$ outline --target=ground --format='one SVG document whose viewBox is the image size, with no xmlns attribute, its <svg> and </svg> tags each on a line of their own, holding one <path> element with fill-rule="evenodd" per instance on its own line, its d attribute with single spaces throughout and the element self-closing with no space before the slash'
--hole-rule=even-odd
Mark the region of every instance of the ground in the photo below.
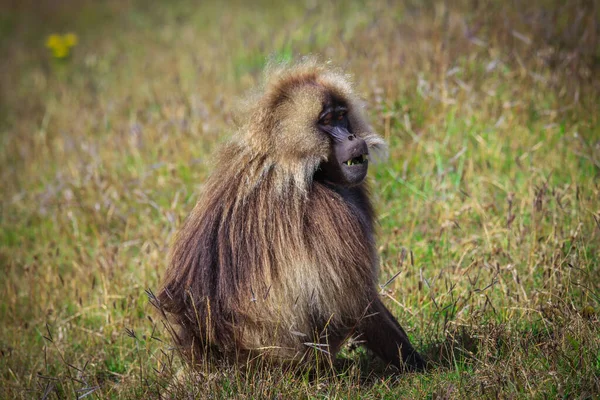
<svg viewBox="0 0 600 400">
<path fill-rule="evenodd" d="M 192 2 L 29 0 L 0 6 L 0 175 L 0 398 L 161 398 L 166 397 L 317 398 L 594 398 L 600 391 L 600 7 L 596 2 L 539 0 L 528 3 L 492 1 L 320 2 Z M 379 223 L 382 295 L 417 347 L 434 365 L 427 373 L 399 375 L 385 369 L 362 350 L 345 349 L 335 370 L 244 369 L 208 364 L 195 373 L 181 367 L 163 322 L 149 303 L 146 290 L 157 291 L 172 236 L 194 204 L 211 169 L 211 152 L 236 132 L 238 104 L 259 81 L 268 58 L 289 62 L 309 53 L 330 61 L 352 74 L 374 127 L 390 144 L 389 156 L 370 170 Z"/>
</svg>

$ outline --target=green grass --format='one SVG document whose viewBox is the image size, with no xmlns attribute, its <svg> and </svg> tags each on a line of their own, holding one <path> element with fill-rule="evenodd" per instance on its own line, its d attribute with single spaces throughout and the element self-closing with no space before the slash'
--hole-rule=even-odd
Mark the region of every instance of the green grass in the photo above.
<svg viewBox="0 0 600 400">
<path fill-rule="evenodd" d="M 508 5 L 503 2 L 376 2 L 260 4 L 177 1 L 169 4 L 111 0 L 101 3 L 45 0 L 7 6 L 0 19 L 2 61 L 0 79 L 0 398 L 73 398 L 91 392 L 90 398 L 234 397 L 253 398 L 594 398 L 600 393 L 600 78 L 599 6 L 543 0 L 526 5 Z M 172 348 L 167 330 L 147 300 L 145 289 L 157 290 L 172 235 L 192 208 L 210 169 L 210 154 L 235 131 L 238 101 L 259 82 L 267 57 L 289 60 L 308 53 L 330 59 L 353 74 L 374 127 L 390 144 L 389 158 L 370 170 L 379 218 L 380 283 L 401 272 L 383 291 L 384 300 L 406 329 L 415 345 L 435 363 L 432 369 L 424 374 L 393 375 L 363 350 L 344 349 L 336 370 L 243 369 L 209 363 L 195 373 L 183 368 Z M 43 43 L 50 33 L 76 32 L 80 41 L 67 60 L 53 60 Z"/>
</svg>

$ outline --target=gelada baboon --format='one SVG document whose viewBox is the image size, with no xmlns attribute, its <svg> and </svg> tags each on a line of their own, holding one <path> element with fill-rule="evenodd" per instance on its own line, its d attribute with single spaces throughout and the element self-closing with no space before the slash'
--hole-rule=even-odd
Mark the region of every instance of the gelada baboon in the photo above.
<svg viewBox="0 0 600 400">
<path fill-rule="evenodd" d="M 425 363 L 411 345 L 405 332 L 378 296 L 377 281 L 378 258 L 374 240 L 374 214 L 365 180 L 369 154 L 385 148 L 385 144 L 367 122 L 347 77 L 333 69 L 311 60 L 294 65 L 270 67 L 263 91 L 249 102 L 248 113 L 238 134 L 218 155 L 214 171 L 205 186 L 199 201 L 175 238 L 169 266 L 158 299 L 161 308 L 171 315 L 180 328 L 176 338 L 183 349 L 196 361 L 209 353 L 239 360 L 259 353 L 276 362 L 307 359 L 310 354 L 334 355 L 351 335 L 385 361 L 403 370 L 422 370 Z"/>
</svg>

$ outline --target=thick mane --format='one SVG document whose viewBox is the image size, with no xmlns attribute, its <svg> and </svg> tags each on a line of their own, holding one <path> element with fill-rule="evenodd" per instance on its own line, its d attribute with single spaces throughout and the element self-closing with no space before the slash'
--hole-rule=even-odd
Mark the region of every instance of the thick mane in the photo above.
<svg viewBox="0 0 600 400">
<path fill-rule="evenodd" d="M 352 189 L 356 202 L 346 202 L 341 194 L 319 182 L 313 182 L 307 194 L 265 157 L 254 157 L 245 149 L 231 143 L 223 152 L 218 167 L 207 183 L 203 196 L 176 238 L 171 257 L 172 267 L 168 272 L 161 301 L 165 310 L 177 316 L 178 323 L 197 329 L 197 320 L 207 321 L 211 312 L 226 317 L 223 321 L 213 318 L 208 332 L 196 332 L 202 342 L 208 334 L 225 347 L 253 346 L 234 336 L 233 326 L 253 317 L 252 307 L 277 308 L 277 304 L 294 303 L 297 315 L 309 315 L 313 321 L 306 321 L 296 316 L 274 311 L 270 317 L 283 320 L 299 329 L 316 320 L 345 324 L 341 316 L 358 318 L 356 312 L 365 309 L 374 291 L 368 283 L 373 281 L 374 257 L 371 218 L 361 218 L 360 206 L 372 213 L 366 190 L 363 186 Z M 237 162 L 246 162 L 247 167 L 232 180 L 223 181 L 222 176 L 232 176 L 227 170 Z M 281 181 L 285 182 L 283 189 L 275 187 Z M 344 295 L 350 291 L 352 296 Z"/>
</svg>

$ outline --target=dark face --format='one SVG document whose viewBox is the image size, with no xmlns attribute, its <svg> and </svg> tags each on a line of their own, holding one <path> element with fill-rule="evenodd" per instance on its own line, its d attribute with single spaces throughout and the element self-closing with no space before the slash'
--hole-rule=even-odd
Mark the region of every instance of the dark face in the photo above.
<svg viewBox="0 0 600 400">
<path fill-rule="evenodd" d="M 328 135 L 331 139 L 331 146 L 330 155 L 328 161 L 321 164 L 316 178 L 336 185 L 347 186 L 353 186 L 361 183 L 364 179 L 366 175 L 368 167 L 368 148 L 366 142 L 353 134 L 347 116 L 347 108 L 343 103 L 335 101 L 329 101 L 324 106 L 323 110 L 319 116 L 318 125 L 319 129 Z"/>
</svg>

